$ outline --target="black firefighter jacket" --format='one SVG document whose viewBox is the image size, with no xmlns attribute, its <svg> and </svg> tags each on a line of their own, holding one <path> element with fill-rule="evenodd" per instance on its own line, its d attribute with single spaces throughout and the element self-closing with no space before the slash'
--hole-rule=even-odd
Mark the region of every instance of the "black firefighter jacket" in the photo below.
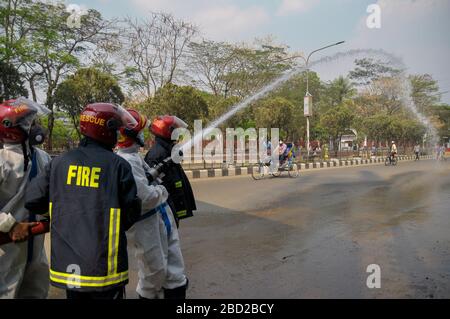
<svg viewBox="0 0 450 319">
<path fill-rule="evenodd" d="M 170 205 L 174 214 L 175 219 L 184 219 L 193 216 L 193 212 L 197 209 L 191 185 L 180 164 L 172 163 L 165 172 L 162 185 L 166 188 L 169 194 L 168 202 Z M 173 145 L 172 141 L 167 141 L 159 137 L 155 137 L 155 144 L 145 156 L 145 161 L 150 167 L 154 166 L 171 156 Z"/>
<path fill-rule="evenodd" d="M 29 184 L 26 194 L 26 208 L 37 214 L 50 213 L 51 225 L 51 256 L 50 277 L 52 285 L 60 288 L 85 292 L 109 290 L 117 286 L 125 285 L 128 281 L 128 268 L 127 245 L 125 231 L 133 225 L 140 215 L 140 201 L 137 197 L 136 186 L 129 163 L 110 150 L 90 139 L 85 139 L 79 147 L 56 158 L 47 166 L 45 171 Z"/>
</svg>

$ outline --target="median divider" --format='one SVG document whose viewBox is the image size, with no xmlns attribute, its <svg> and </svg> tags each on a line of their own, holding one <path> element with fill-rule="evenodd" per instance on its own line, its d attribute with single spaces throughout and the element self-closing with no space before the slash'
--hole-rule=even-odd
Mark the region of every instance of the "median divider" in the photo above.
<svg viewBox="0 0 450 319">
<path fill-rule="evenodd" d="M 339 160 L 335 160 L 323 162 L 309 163 L 299 163 L 299 172 L 332 168 L 336 167 L 337 168 L 372 165 L 377 165 L 384 164 L 385 160 L 385 157 L 379 157 L 375 158 L 367 159 Z M 223 177 L 252 175 L 251 169 L 255 166 L 250 166 L 248 167 L 231 167 L 220 169 L 210 169 L 188 170 L 184 171 L 189 179 L 201 179 Z M 398 158 L 399 162 L 406 161 L 415 161 L 415 156 L 400 155 Z M 433 155 L 420 156 L 420 160 L 433 159 Z"/>
</svg>

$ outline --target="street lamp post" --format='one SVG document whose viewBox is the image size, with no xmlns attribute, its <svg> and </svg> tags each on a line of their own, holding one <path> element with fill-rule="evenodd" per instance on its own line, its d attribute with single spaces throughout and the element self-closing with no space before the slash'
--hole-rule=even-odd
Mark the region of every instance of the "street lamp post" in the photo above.
<svg viewBox="0 0 450 319">
<path fill-rule="evenodd" d="M 317 52 L 335 46 L 345 43 L 345 41 L 341 41 L 336 43 L 335 43 L 318 49 L 311 52 L 306 59 L 302 56 L 298 56 L 301 57 L 305 62 L 306 71 L 307 79 L 307 88 L 305 97 L 304 102 L 304 111 L 307 121 L 307 155 L 309 160 L 310 150 L 310 129 L 309 118 L 312 114 L 312 96 L 309 92 L 309 61 L 312 55 Z"/>
</svg>

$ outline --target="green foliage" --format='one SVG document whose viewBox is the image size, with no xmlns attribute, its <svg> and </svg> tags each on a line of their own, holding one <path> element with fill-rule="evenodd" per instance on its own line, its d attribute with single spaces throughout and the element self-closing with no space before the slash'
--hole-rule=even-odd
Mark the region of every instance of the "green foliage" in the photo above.
<svg viewBox="0 0 450 319">
<path fill-rule="evenodd" d="M 304 72 L 295 76 L 289 80 L 271 95 L 280 96 L 287 99 L 292 103 L 297 106 L 301 109 L 303 109 L 304 95 L 305 97 L 307 84 L 306 77 L 306 72 Z M 310 71 L 308 76 L 309 80 L 309 91 L 313 96 L 314 101 L 321 101 L 324 87 L 317 73 Z"/>
<path fill-rule="evenodd" d="M 245 46 L 236 46 L 231 49 L 227 64 L 227 69 L 219 75 L 218 80 L 222 83 L 223 93 L 225 97 L 232 95 L 242 98 L 254 93 L 263 86 L 268 84 L 284 72 L 292 67 L 292 61 L 286 60 L 288 55 L 285 48 L 261 42 L 256 49 Z"/>
<path fill-rule="evenodd" d="M 433 109 L 433 113 L 437 118 L 436 120 L 438 121 L 439 125 L 438 124 L 439 133 L 441 137 L 449 137 L 450 135 L 450 105 L 446 104 L 442 104 L 440 105 L 436 105 Z"/>
<path fill-rule="evenodd" d="M 33 99 L 43 96 L 49 109 L 64 112 L 52 115 L 47 119 L 52 146 L 53 122 L 55 117 L 55 143 L 64 145 L 64 139 L 71 140 L 73 131 L 67 127 L 71 119 L 76 134 L 79 113 L 86 104 L 99 101 L 121 103 L 124 99 L 118 81 L 126 85 L 130 97 L 139 90 L 146 92 L 144 102 L 141 98 L 128 98 L 127 105 L 142 111 L 150 117 L 166 114 L 175 114 L 192 125 L 195 119 L 203 119 L 206 126 L 239 102 L 295 66 L 286 46 L 275 45 L 271 39 L 259 40 L 252 44 L 235 44 L 205 40 L 197 43 L 189 42 L 196 29 L 187 22 L 177 21 L 169 14 L 153 14 L 152 19 L 156 24 L 136 25 L 134 41 L 124 40 L 129 34 L 120 36 L 110 26 L 110 22 L 103 19 L 99 12 L 92 10 L 82 17 L 80 27 L 67 26 L 68 13 L 64 3 L 33 0 L 0 0 L 0 99 L 27 94 L 24 80 Z M 426 129 L 411 116 L 402 96 L 404 87 L 398 76 L 401 71 L 387 63 L 370 58 L 355 60 L 356 67 L 345 77 L 340 77 L 325 84 L 314 71 L 309 72 L 309 90 L 313 97 L 313 115 L 310 119 L 311 140 L 327 141 L 330 137 L 337 139 L 350 128 L 357 129 L 359 138 L 366 133 L 368 138 L 379 141 L 393 139 L 409 142 L 420 139 Z M 306 73 L 302 73 L 285 82 L 281 87 L 238 113 L 219 127 L 279 127 L 283 138 L 299 139 L 305 136 L 305 120 L 303 116 L 303 100 L 306 90 Z M 428 74 L 410 76 L 411 96 L 420 111 L 427 116 L 442 136 L 449 136 L 450 112 L 448 105 L 440 105 L 439 84 Z M 117 61 L 101 54 L 106 47 L 110 51 L 129 52 L 120 66 L 122 79 L 117 79 L 110 73 Z M 176 86 L 177 80 L 189 81 L 194 86 Z M 186 31 L 181 42 L 177 34 L 177 26 Z M 100 65 L 103 71 L 91 67 Z"/>
<path fill-rule="evenodd" d="M 439 102 L 440 98 L 439 93 L 439 87 L 437 81 L 432 78 L 429 74 L 423 74 L 421 75 L 413 75 L 409 77 L 411 84 L 411 96 L 413 100 L 419 111 L 425 114 L 431 115 L 433 112 L 433 105 L 435 105 Z"/>
<path fill-rule="evenodd" d="M 329 110 L 321 116 L 320 124 L 328 133 L 332 137 L 336 140 L 340 139 L 349 129 L 352 129 L 355 122 L 355 112 L 351 109 L 350 105 L 344 103 L 333 108 Z"/>
<path fill-rule="evenodd" d="M 61 149 L 70 149 L 76 146 L 79 140 L 79 137 L 77 131 L 73 125 L 71 125 L 71 120 L 65 114 L 61 112 L 57 112 L 55 115 L 54 135 L 53 138 L 54 148 Z M 44 127 L 48 125 L 48 118 L 46 117 L 41 119 L 41 123 Z M 43 147 L 48 147 L 47 142 Z"/>
<path fill-rule="evenodd" d="M 182 119 L 192 127 L 195 120 L 199 119 L 204 120 L 208 120 L 208 105 L 200 92 L 194 88 L 189 86 L 179 86 L 169 83 L 159 90 L 156 93 L 154 97 L 148 99 L 143 103 L 142 108 L 146 115 L 153 117 L 156 115 L 163 115 L 167 114 L 174 115 Z"/>
<path fill-rule="evenodd" d="M 52 141 L 54 114 L 54 95 L 56 88 L 67 72 L 73 71 L 81 65 L 81 60 L 87 56 L 90 51 L 95 50 L 96 45 L 109 37 L 109 32 L 103 32 L 107 24 L 102 18 L 99 12 L 92 10 L 88 10 L 87 14 L 83 15 L 79 26 L 67 24 L 70 13 L 66 11 L 66 5 L 62 2 L 52 2 L 21 0 L 1 0 L 8 5 L 1 7 L 2 26 L 6 36 L 0 38 L 0 45 L 8 60 L 12 60 L 23 68 L 30 86 L 33 98 L 37 99 L 36 87 L 43 88 L 45 95 L 45 104 L 51 111 L 48 123 L 49 134 L 48 141 L 49 147 L 52 148 Z"/>
<path fill-rule="evenodd" d="M 294 105 L 287 99 L 280 97 L 274 97 L 258 102 L 255 106 L 254 111 L 256 128 L 266 128 L 270 130 L 272 128 L 280 128 L 280 137 L 284 139 L 292 138 L 292 135 L 296 129 L 298 114 Z"/>
<path fill-rule="evenodd" d="M 5 63 L 0 61 L 0 102 L 10 99 L 22 96 L 28 97 L 28 93 L 24 86 L 23 81 L 19 73 L 13 65 Z"/>
<path fill-rule="evenodd" d="M 87 68 L 83 69 L 79 69 L 75 74 L 70 76 L 61 83 L 56 90 L 55 95 L 55 104 L 69 115 L 75 128 L 78 133 L 79 115 L 83 108 L 88 104 L 96 102 L 116 103 L 121 104 L 124 100 L 124 96 L 115 78 L 111 75 L 100 71 L 94 68 Z"/>
<path fill-rule="evenodd" d="M 341 104 L 348 100 L 352 99 L 357 93 L 351 82 L 347 78 L 340 76 L 327 85 L 326 86 L 323 93 L 323 100 L 329 107 L 333 107 Z"/>
<path fill-rule="evenodd" d="M 394 139 L 394 140 L 398 141 L 414 143 L 421 140 L 426 131 L 426 129 L 421 123 L 416 120 L 407 117 L 393 116 L 384 113 L 380 113 L 367 118 L 363 122 L 363 131 L 367 134 L 369 138 L 375 140 L 376 142 L 387 141 Z"/>
<path fill-rule="evenodd" d="M 358 85 L 367 85 L 381 78 L 388 77 L 393 77 L 397 75 L 401 70 L 396 69 L 392 67 L 387 63 L 380 61 L 375 60 L 371 58 L 364 58 L 355 60 L 357 67 L 353 70 L 349 72 L 349 78 L 354 81 Z"/>
</svg>

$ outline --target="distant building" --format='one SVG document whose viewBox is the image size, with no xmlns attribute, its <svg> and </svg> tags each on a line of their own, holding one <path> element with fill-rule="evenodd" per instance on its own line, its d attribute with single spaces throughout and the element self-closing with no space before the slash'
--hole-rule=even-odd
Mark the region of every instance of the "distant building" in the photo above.
<svg viewBox="0 0 450 319">
<path fill-rule="evenodd" d="M 339 149 L 340 151 L 353 150 L 356 145 L 357 148 L 357 138 L 358 138 L 356 130 L 352 129 L 348 129 L 348 134 L 342 136 L 340 146 L 339 144 Z"/>
</svg>

